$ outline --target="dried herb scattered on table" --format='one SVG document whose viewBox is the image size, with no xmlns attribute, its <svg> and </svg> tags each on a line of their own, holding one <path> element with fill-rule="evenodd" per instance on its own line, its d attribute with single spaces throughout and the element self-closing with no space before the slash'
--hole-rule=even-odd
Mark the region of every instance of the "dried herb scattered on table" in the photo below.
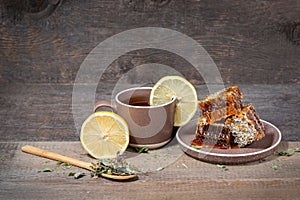
<svg viewBox="0 0 300 200">
<path fill-rule="evenodd" d="M 68 169 L 72 167 L 72 165 L 71 164 L 59 161 L 58 160 L 56 164 L 57 166 L 61 166 L 65 169 Z"/>
<path fill-rule="evenodd" d="M 135 147 L 135 150 L 139 153 L 148 153 L 149 149 L 146 147 Z"/>
<path fill-rule="evenodd" d="M 257 162 L 262 163 L 266 161 L 267 160 L 263 158 L 264 159 L 261 159 Z"/>
<path fill-rule="evenodd" d="M 273 170 L 277 170 L 278 169 L 278 165 L 274 164 L 272 164 L 271 167 Z"/>
<path fill-rule="evenodd" d="M 163 167 L 159 167 L 155 170 L 157 171 L 161 171 L 165 168 Z"/>
<path fill-rule="evenodd" d="M 277 153 L 279 154 L 277 155 L 282 156 L 292 156 L 294 153 L 294 151 L 281 151 Z"/>
<path fill-rule="evenodd" d="M 86 175 L 85 174 L 85 173 L 80 172 L 74 173 L 75 172 L 71 172 L 70 171 L 69 176 L 72 176 L 76 179 L 78 179 Z"/>
<path fill-rule="evenodd" d="M 292 149 L 284 150 L 277 152 L 279 156 L 291 156 L 295 154 L 296 152 L 300 152 L 300 148 L 296 148 Z"/>
<path fill-rule="evenodd" d="M 45 168 L 41 170 L 37 171 L 40 173 L 41 172 L 53 172 L 55 170 L 52 168 L 48 167 L 46 168 Z"/>
<path fill-rule="evenodd" d="M 222 169 L 226 171 L 230 169 L 225 165 L 219 164 L 218 165 L 217 163 L 217 167 Z"/>
</svg>

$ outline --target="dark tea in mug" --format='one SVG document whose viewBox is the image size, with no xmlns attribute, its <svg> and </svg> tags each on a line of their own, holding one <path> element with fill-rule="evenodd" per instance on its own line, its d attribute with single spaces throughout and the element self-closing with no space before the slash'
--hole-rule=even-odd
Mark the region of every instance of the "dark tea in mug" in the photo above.
<svg viewBox="0 0 300 200">
<path fill-rule="evenodd" d="M 150 106 L 149 101 L 149 99 L 147 99 L 144 97 L 133 97 L 131 98 L 130 98 L 128 102 L 129 102 L 129 105 L 136 106 Z"/>
</svg>

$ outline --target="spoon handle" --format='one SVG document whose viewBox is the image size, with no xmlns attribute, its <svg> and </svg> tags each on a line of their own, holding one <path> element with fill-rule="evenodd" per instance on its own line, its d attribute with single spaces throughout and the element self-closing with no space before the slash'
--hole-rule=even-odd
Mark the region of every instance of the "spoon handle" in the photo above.
<svg viewBox="0 0 300 200">
<path fill-rule="evenodd" d="M 86 162 L 82 161 L 72 158 L 62 155 L 49 151 L 43 149 L 28 145 L 26 145 L 21 148 L 23 152 L 43 157 L 62 162 L 71 164 L 71 165 L 86 169 L 91 170 L 92 170 L 91 165 L 91 163 Z"/>
</svg>

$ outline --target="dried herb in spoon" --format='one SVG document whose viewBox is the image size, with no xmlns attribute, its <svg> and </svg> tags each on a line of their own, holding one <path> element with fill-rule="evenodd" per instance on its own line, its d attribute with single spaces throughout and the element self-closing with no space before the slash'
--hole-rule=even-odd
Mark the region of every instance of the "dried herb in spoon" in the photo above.
<svg viewBox="0 0 300 200">
<path fill-rule="evenodd" d="M 132 168 L 125 160 L 121 155 L 117 154 L 117 157 L 114 159 L 102 159 L 98 160 L 98 163 L 96 164 L 93 163 L 91 167 L 92 167 L 93 171 L 92 172 L 92 177 L 98 176 L 99 177 L 102 173 L 106 174 L 115 175 L 121 175 L 119 176 L 126 175 L 130 175 L 135 174 L 134 170 Z"/>
</svg>

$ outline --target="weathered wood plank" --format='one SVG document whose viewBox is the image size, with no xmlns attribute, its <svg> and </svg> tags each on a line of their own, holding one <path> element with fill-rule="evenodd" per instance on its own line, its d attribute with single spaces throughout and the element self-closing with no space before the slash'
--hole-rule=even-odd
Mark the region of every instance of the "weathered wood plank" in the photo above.
<svg viewBox="0 0 300 200">
<path fill-rule="evenodd" d="M 154 1 L 150 0 L 136 1 L 74 1 L 63 1 L 49 16 L 36 19 L 33 16 L 43 10 L 42 0 L 36 0 L 36 4 L 28 5 L 18 4 L 13 1 L 3 1 L 0 8 L 1 15 L 0 40 L 0 79 L 1 83 L 17 82 L 34 83 L 73 83 L 80 65 L 88 53 L 98 44 L 107 38 L 123 31 L 139 27 L 151 26 L 169 28 L 184 33 L 199 42 L 205 48 L 215 61 L 221 73 L 222 77 L 227 84 L 247 84 L 251 83 L 266 84 L 299 83 L 300 48 L 299 44 L 300 32 L 300 6 L 298 0 L 280 1 L 253 1 L 241 2 L 223 1 L 222 5 L 217 1 Z M 198 84 L 204 82 L 193 73 L 189 73 L 191 69 L 183 60 L 167 52 L 153 50 L 132 52 L 112 64 L 106 75 L 106 80 L 117 79 L 124 73 L 138 64 L 154 61 L 181 69 L 185 69 L 184 73 L 190 79 L 198 80 Z M 53 6 L 58 1 L 46 1 Z"/>
<path fill-rule="evenodd" d="M 21 140 L 38 141 L 50 141 L 54 140 L 59 141 L 67 141 L 78 140 L 79 135 L 74 124 L 72 109 L 72 97 L 73 85 L 65 84 L 2 84 L 0 87 L 0 141 L 17 141 Z M 244 103 L 252 102 L 262 119 L 266 120 L 272 123 L 280 129 L 283 135 L 283 140 L 300 141 L 299 131 L 300 105 L 299 107 L 300 98 L 299 94 L 300 88 L 298 84 L 286 84 L 284 85 L 239 85 L 245 96 Z M 113 99 L 112 94 L 115 84 L 102 84 L 97 87 L 96 99 Z M 207 88 L 204 84 L 196 87 L 199 99 L 208 94 Z M 133 87 L 133 85 L 123 85 L 124 88 L 128 88 Z M 82 121 L 86 118 L 82 115 Z"/>
<path fill-rule="evenodd" d="M 297 153 L 289 157 L 279 157 L 275 154 L 268 157 L 262 162 L 254 162 L 242 165 L 228 166 L 229 170 L 225 171 L 213 164 L 205 163 L 191 158 L 184 154 L 174 162 L 172 162 L 161 171 L 146 173 L 140 173 L 138 180 L 130 182 L 117 182 L 100 178 L 95 180 L 90 177 L 88 171 L 73 167 L 68 169 L 56 166 L 56 162 L 43 158 L 23 153 L 20 149 L 22 145 L 29 144 L 40 147 L 86 161 L 90 160 L 81 147 L 79 142 L 27 142 L 3 143 L 0 143 L 0 152 L 6 159 L 1 161 L 0 170 L 0 195 L 1 199 L 51 199 L 55 198 L 64 199 L 100 198 L 107 199 L 184 199 L 188 197 L 189 199 L 210 198 L 222 198 L 227 197 L 233 199 L 254 199 L 258 198 L 263 199 L 297 199 L 299 196 L 300 173 L 299 168 L 300 154 Z M 299 142 L 282 142 L 277 150 L 285 150 L 299 147 Z M 77 180 L 67 175 L 71 172 L 79 172 L 85 172 L 87 176 Z M 38 171 L 46 167 L 53 167 L 55 171 L 47 173 L 38 173 Z M 277 171 L 272 168 L 274 165 L 278 166 Z M 162 159 L 168 159 L 167 156 Z"/>
</svg>

